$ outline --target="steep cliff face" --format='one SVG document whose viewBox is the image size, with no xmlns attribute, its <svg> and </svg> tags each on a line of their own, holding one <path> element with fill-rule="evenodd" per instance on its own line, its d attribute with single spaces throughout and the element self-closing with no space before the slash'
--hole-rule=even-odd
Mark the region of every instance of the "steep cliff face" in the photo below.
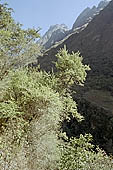
<svg viewBox="0 0 113 170">
<path fill-rule="evenodd" d="M 43 37 L 38 41 L 39 44 L 44 46 L 46 49 L 49 48 L 54 44 L 56 44 L 54 43 L 61 40 L 67 35 L 68 29 L 68 27 L 64 24 L 58 25 L 60 24 L 55 24 L 57 25 L 50 26 L 49 30 L 45 33 Z"/>
<path fill-rule="evenodd" d="M 103 1 L 101 1 L 96 8 L 96 6 L 94 6 L 91 8 L 87 7 L 78 17 L 73 25 L 72 30 L 77 29 L 75 28 L 80 27 L 85 24 L 90 22 L 94 17 L 96 15 L 108 5 L 109 1 L 105 0 Z"/>
</svg>

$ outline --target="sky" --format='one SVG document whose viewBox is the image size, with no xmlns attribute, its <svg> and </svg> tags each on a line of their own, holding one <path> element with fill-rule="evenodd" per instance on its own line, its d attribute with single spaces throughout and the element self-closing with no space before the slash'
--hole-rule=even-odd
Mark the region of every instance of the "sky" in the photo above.
<svg viewBox="0 0 113 170">
<path fill-rule="evenodd" d="M 43 35 L 48 29 L 51 25 L 60 24 L 65 24 L 70 28 L 71 28 L 77 17 L 86 7 L 93 7 L 91 6 L 96 5 L 102 0 L 3 0 L 0 2 L 7 2 L 9 5 L 9 7 L 13 8 L 14 12 L 13 14 L 13 18 L 18 22 L 22 24 L 23 24 L 23 28 L 27 29 L 28 28 L 36 28 L 40 27 L 41 29 L 40 34 Z"/>
</svg>

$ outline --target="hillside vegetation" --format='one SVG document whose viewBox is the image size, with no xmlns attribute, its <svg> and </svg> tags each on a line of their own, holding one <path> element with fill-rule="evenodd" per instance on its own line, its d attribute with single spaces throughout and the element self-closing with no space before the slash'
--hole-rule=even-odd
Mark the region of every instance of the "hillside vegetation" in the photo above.
<svg viewBox="0 0 113 170">
<path fill-rule="evenodd" d="M 75 52 L 69 53 L 65 46 L 61 49 L 60 49 L 56 55 L 57 61 L 54 63 L 57 70 L 54 74 L 53 70 L 50 72 L 42 71 L 39 65 L 35 68 L 28 67 L 28 64 L 34 61 L 40 53 L 40 48 L 36 43 L 37 38 L 39 38 L 39 31 L 34 29 L 23 30 L 20 24 L 15 22 L 11 15 L 12 10 L 8 8 L 8 6 L 4 4 L 0 4 L 1 17 L 0 18 L 0 81 L 0 169 L 3 170 L 66 170 L 87 170 L 94 169 L 99 170 L 101 169 L 106 170 L 111 170 L 113 167 L 112 157 L 108 155 L 97 146 L 92 145 L 93 140 L 91 134 L 81 134 L 76 137 L 69 137 L 63 130 L 62 125 L 64 121 L 70 122 L 71 118 L 77 119 L 76 120 L 79 125 L 85 118 L 77 112 L 77 103 L 72 98 L 71 86 L 83 86 L 86 79 L 87 73 L 90 69 L 88 65 L 84 65 L 82 61 L 83 59 L 79 52 L 73 53 Z"/>
</svg>

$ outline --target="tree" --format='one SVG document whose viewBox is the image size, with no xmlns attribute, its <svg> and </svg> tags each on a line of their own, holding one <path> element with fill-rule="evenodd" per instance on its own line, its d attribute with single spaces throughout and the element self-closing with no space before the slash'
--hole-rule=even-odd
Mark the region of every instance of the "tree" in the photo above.
<svg viewBox="0 0 113 170">
<path fill-rule="evenodd" d="M 39 48 L 37 44 L 36 43 L 36 39 L 39 38 L 39 29 L 35 30 L 36 29 L 31 29 L 25 30 L 21 28 L 22 25 L 18 23 L 15 22 L 11 15 L 12 11 L 12 9 L 7 7 L 7 4 L 0 4 L 0 78 L 1 80 L 4 76 L 4 75 L 8 74 L 8 70 L 12 68 L 15 68 L 26 65 L 30 62 L 31 63 L 35 59 L 36 61 L 36 58 L 39 53 Z"/>
<path fill-rule="evenodd" d="M 83 59 L 79 52 L 74 53 L 73 51 L 72 54 L 69 54 L 67 49 L 66 51 L 66 46 L 64 46 L 64 48 L 59 51 L 56 56 L 58 60 L 57 61 L 55 64 L 56 64 L 56 67 L 58 71 L 56 77 L 57 75 L 58 79 L 59 90 L 64 91 L 69 90 L 69 89 L 73 84 L 78 85 L 83 85 L 87 75 L 86 71 L 88 71 L 90 70 L 89 66 L 83 64 L 82 61 Z"/>
<path fill-rule="evenodd" d="M 59 168 L 64 169 L 68 169 L 71 167 L 72 170 L 76 169 L 77 166 L 81 168 L 83 164 L 86 166 L 90 158 L 95 162 L 96 156 L 99 158 L 103 156 L 102 153 L 100 157 L 94 152 L 89 142 L 89 137 L 81 135 L 79 139 L 70 139 L 68 144 L 61 140 L 64 136 L 61 132 L 61 122 L 65 119 L 70 119 L 70 114 L 80 122 L 83 118 L 78 112 L 76 103 L 71 96 L 70 87 L 74 84 L 79 85 L 83 85 L 86 78 L 87 72 L 89 70 L 89 66 L 84 65 L 82 62 L 82 58 L 79 52 L 75 53 L 69 54 L 65 47 L 58 52 L 57 57 L 58 59 L 56 63 L 57 71 L 56 73 L 47 73 L 39 69 L 30 69 L 25 66 L 34 58 L 36 59 L 39 52 L 39 48 L 35 41 L 39 37 L 38 30 L 33 29 L 23 30 L 20 24 L 15 22 L 11 16 L 11 10 L 4 4 L 0 4 L 0 76 L 0 93 L 0 169 L 6 169 L 21 170 L 25 169 L 30 170 L 44 169 L 55 170 Z M 79 160 L 79 164 L 76 164 L 75 160 Z M 59 146 L 62 146 L 63 150 L 60 150 Z M 81 153 L 81 159 L 78 159 Z M 66 136 L 65 142 L 67 140 Z"/>
</svg>

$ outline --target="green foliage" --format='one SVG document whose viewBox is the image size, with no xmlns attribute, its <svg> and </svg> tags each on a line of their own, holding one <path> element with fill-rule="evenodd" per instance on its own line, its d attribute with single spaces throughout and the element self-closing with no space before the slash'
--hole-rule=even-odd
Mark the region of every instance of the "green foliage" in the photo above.
<svg viewBox="0 0 113 170">
<path fill-rule="evenodd" d="M 0 126 L 2 131 L 1 137 L 4 148 L 10 147 L 12 148 L 9 154 L 15 153 L 15 148 L 14 146 L 18 147 L 17 144 L 23 146 L 25 141 L 28 140 L 27 145 L 31 148 L 36 148 L 30 152 L 32 153 L 32 157 L 36 157 L 38 161 L 35 161 L 34 166 L 38 168 L 42 166 L 45 170 L 45 167 L 49 167 L 49 169 L 53 169 L 58 165 L 53 162 L 57 162 L 60 157 L 59 154 L 58 144 L 59 142 L 57 136 L 58 132 L 59 124 L 64 118 L 69 119 L 69 115 L 71 114 L 79 120 L 82 120 L 82 117 L 78 113 L 76 104 L 68 93 L 60 93 L 58 87 L 58 82 L 60 78 L 57 74 L 52 73 L 52 74 L 41 71 L 33 70 L 28 70 L 27 68 L 11 72 L 8 76 L 8 82 L 4 88 L 4 92 L 1 101 L 0 105 L 1 115 L 1 122 Z M 38 150 L 38 148 L 34 145 L 41 145 L 40 142 L 41 140 L 45 149 L 44 153 L 41 149 L 41 157 Z M 50 159 L 44 168 L 41 164 L 41 161 Z M 12 133 L 6 137 L 6 135 L 9 130 Z M 52 151 L 50 154 L 48 150 L 52 146 Z M 33 161 L 30 157 L 30 166 Z M 4 137 L 5 135 L 6 143 L 3 142 Z M 46 143 L 47 138 L 50 144 Z M 51 144 L 53 141 L 54 138 L 54 145 Z M 11 123 L 13 128 L 12 130 Z M 9 141 L 7 144 L 7 140 Z M 34 126 L 35 123 L 35 128 Z M 36 135 L 35 133 L 36 130 Z M 47 152 L 46 150 L 47 147 Z"/>
<path fill-rule="evenodd" d="M 0 76 L 1 80 L 4 76 L 8 74 L 8 70 L 15 67 L 20 67 L 21 65 L 23 66 L 29 63 L 30 62 L 34 61 L 39 53 L 39 49 L 40 49 L 36 43 L 35 43 L 37 38 L 39 38 L 39 32 L 38 34 L 39 29 L 37 30 L 33 29 L 23 30 L 21 27 L 22 25 L 18 23 L 17 22 L 16 24 L 11 15 L 12 11 L 12 9 L 8 8 L 6 4 L 0 4 Z"/>
<path fill-rule="evenodd" d="M 14 155 L 17 155 L 17 151 L 19 154 L 17 160 L 19 159 L 22 148 L 29 148 L 28 153 L 24 152 L 23 158 L 28 166 L 29 163 L 30 169 L 56 169 L 58 165 L 57 163 L 60 158 L 60 151 L 58 146 L 60 142 L 57 136 L 60 132 L 57 130 L 60 129 L 60 122 L 64 119 L 69 119 L 70 114 L 74 117 L 79 121 L 80 121 L 84 118 L 78 114 L 76 104 L 70 95 L 67 91 L 71 85 L 73 85 L 75 79 L 68 78 L 71 76 L 71 67 L 69 67 L 68 72 L 70 72 L 69 77 L 65 80 L 67 81 L 66 86 L 63 86 L 64 82 L 64 78 L 61 77 L 67 73 L 67 69 L 58 59 L 57 66 L 61 64 L 64 69 L 57 73 L 48 73 L 41 71 L 33 69 L 20 69 L 13 71 L 9 72 L 6 83 L 4 85 L 4 79 L 0 80 L 4 86 L 1 99 L 0 106 L 0 115 L 1 138 L 1 146 L 0 146 L 4 156 L 2 156 L 2 162 L 6 162 L 7 166 L 11 167 L 12 162 Z M 76 71 L 76 65 L 72 72 Z M 7 158 L 7 151 L 10 156 Z M 16 165 L 19 166 L 18 160 Z M 69 56 L 69 54 L 67 63 L 69 62 Z M 62 51 L 66 51 L 63 48 Z M 83 70 L 85 72 L 85 66 Z M 84 75 L 84 81 L 86 73 Z M 43 160 L 44 164 L 41 164 Z M 59 86 L 61 87 L 59 91 Z M 61 61 L 64 62 L 64 59 Z"/>
<path fill-rule="evenodd" d="M 24 113 L 17 110 L 19 110 L 16 104 L 15 102 L 14 104 L 14 102 L 10 100 L 6 102 L 1 102 L 0 105 L 0 118 L 6 118 L 4 119 L 10 118 L 14 118 L 18 115 L 19 116 L 23 114 Z"/>
<path fill-rule="evenodd" d="M 76 103 L 70 95 L 69 92 L 64 98 L 63 96 L 63 101 L 62 99 L 64 106 L 64 111 L 63 109 L 64 115 L 64 119 L 70 120 L 68 119 L 70 119 L 70 115 L 74 118 L 76 118 L 79 123 L 81 121 L 85 118 L 79 114 L 77 110 L 77 104 Z"/>
<path fill-rule="evenodd" d="M 61 148 L 62 152 L 62 155 L 59 167 L 60 170 L 94 170 L 92 169 L 99 170 L 110 170 L 113 168 L 113 164 L 112 159 L 109 158 L 104 152 L 97 148 L 96 148 L 94 152 L 94 145 L 91 144 L 92 138 L 92 136 L 86 134 L 85 136 L 81 135 L 80 134 L 80 138 L 71 138 L 69 142 L 64 144 Z"/>
<path fill-rule="evenodd" d="M 9 81 L 4 90 L 4 94 L 0 103 L 0 122 L 1 132 L 0 136 L 1 138 L 1 142 L 0 149 L 4 156 L 2 156 L 2 161 L 6 161 L 7 165 L 11 166 L 11 162 L 9 159 L 17 155 L 17 152 L 21 152 L 19 148 L 26 147 L 31 148 L 32 151 L 29 151 L 29 157 L 30 167 L 33 161 L 34 167 L 38 169 L 38 168 L 42 167 L 42 169 L 48 168 L 53 170 L 56 165 L 56 163 L 59 158 L 59 154 L 57 134 L 58 133 L 59 123 L 61 120 L 60 116 L 63 111 L 63 103 L 59 94 L 57 93 L 48 86 L 44 85 L 44 82 L 46 82 L 47 77 L 42 76 L 42 72 L 30 71 L 30 72 L 26 69 L 21 69 L 15 72 L 11 72 L 9 75 Z M 46 165 L 42 165 L 42 161 L 46 161 Z M 26 162 L 26 154 L 28 155 L 25 151 L 25 156 L 24 158 Z M 7 157 L 7 147 L 8 149 L 8 153 L 9 157 Z M 40 148 L 40 153 L 39 150 L 39 146 Z M 18 164 L 19 167 L 19 161 Z M 43 144 L 43 149 L 42 147 Z M 32 159 L 31 157 L 32 154 Z"/>
<path fill-rule="evenodd" d="M 89 71 L 89 66 L 83 65 L 79 52 L 75 53 L 69 54 L 65 47 L 59 51 L 56 56 L 58 60 L 56 63 L 57 73 L 47 73 L 37 68 L 37 70 L 34 69 L 22 68 L 32 62 L 38 56 L 40 49 L 36 43 L 36 39 L 39 38 L 38 30 L 32 29 L 24 30 L 21 28 L 21 24 L 15 22 L 11 15 L 12 9 L 8 8 L 6 4 L 0 4 L 0 77 L 0 169 L 27 170 L 38 170 L 42 169 L 57 170 L 55 169 L 65 170 L 86 169 L 90 170 L 95 169 L 97 170 L 102 168 L 108 170 L 113 167 L 111 161 L 103 152 L 99 150 L 95 153 L 94 146 L 90 143 L 91 139 L 91 135 L 80 135 L 80 139 L 74 138 L 65 143 L 60 139 L 61 122 L 65 119 L 69 119 L 71 115 L 79 121 L 83 120 L 83 118 L 77 111 L 77 107 L 76 102 L 71 98 L 70 87 L 74 84 L 79 85 L 83 85 L 87 75 L 86 71 Z M 69 140 L 65 135 L 65 141 Z M 61 146 L 61 149 L 58 147 Z"/>
<path fill-rule="evenodd" d="M 44 76 L 42 76 L 42 72 L 35 72 L 37 71 L 30 72 L 26 69 L 22 70 L 18 70 L 17 72 L 12 72 L 9 74 L 9 78 L 10 78 L 5 90 L 5 92 L 3 96 L 2 101 L 0 104 L 0 113 L 1 113 L 0 117 L 3 118 L 14 118 L 16 115 L 17 117 L 21 115 L 23 117 L 31 119 L 34 116 L 40 117 L 42 114 L 49 110 L 49 111 L 53 112 L 52 110 L 54 110 L 54 117 L 55 115 L 55 111 L 54 109 L 56 106 L 56 109 L 62 108 L 60 102 L 61 104 L 61 100 L 59 94 L 55 92 L 48 86 L 47 85 L 46 79 L 47 79 L 43 73 Z M 56 113 L 59 112 L 60 114 L 60 111 L 59 109 Z"/>
<path fill-rule="evenodd" d="M 84 58 L 80 57 L 80 53 L 79 52 L 75 53 L 73 51 L 70 55 L 66 49 L 65 45 L 64 48 L 60 50 L 56 56 L 58 60 L 56 63 L 56 67 L 58 70 L 58 71 L 57 75 L 59 79 L 58 83 L 59 87 L 59 90 L 67 89 L 74 84 L 83 85 L 86 78 L 87 73 L 85 72 L 89 70 L 90 70 L 89 66 L 85 65 L 83 65 L 82 60 Z"/>
</svg>

